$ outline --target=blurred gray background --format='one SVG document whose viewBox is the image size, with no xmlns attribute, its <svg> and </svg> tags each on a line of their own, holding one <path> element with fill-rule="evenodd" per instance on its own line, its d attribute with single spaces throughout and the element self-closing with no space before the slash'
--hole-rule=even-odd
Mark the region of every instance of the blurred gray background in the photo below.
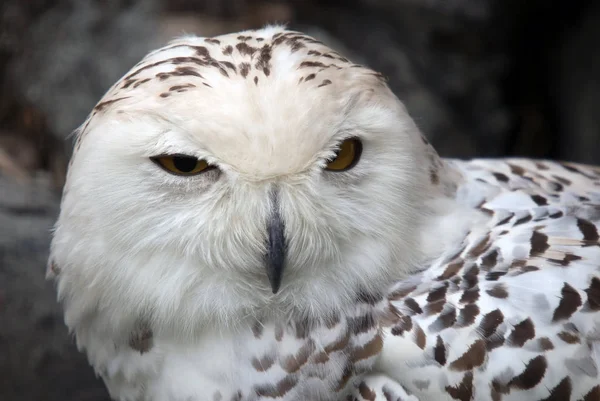
<svg viewBox="0 0 600 401">
<path fill-rule="evenodd" d="M 261 26 L 269 22 L 288 22 L 290 27 L 313 35 L 355 61 L 367 65 L 387 75 L 391 87 L 404 102 L 417 123 L 444 157 L 523 156 L 600 164 L 600 1 L 492 0 L 350 0 L 344 1 L 152 0 L 0 0 L 0 400 L 91 401 L 109 400 L 103 385 L 95 377 L 84 356 L 78 353 L 64 326 L 52 284 L 43 280 L 51 227 L 56 215 L 71 145 L 70 133 L 80 124 L 106 89 L 150 50 L 185 32 L 208 36 Z"/>
</svg>

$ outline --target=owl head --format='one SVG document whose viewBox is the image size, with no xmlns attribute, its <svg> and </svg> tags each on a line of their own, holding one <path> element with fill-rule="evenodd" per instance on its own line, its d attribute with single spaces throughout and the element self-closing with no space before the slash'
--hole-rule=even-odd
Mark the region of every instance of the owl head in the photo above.
<svg viewBox="0 0 600 401">
<path fill-rule="evenodd" d="M 70 328 L 92 321 L 116 331 L 142 317 L 151 321 L 155 330 L 177 327 L 180 332 L 204 325 L 233 325 L 250 317 L 326 316 L 355 303 L 358 298 L 379 296 L 391 280 L 408 274 L 421 256 L 419 233 L 432 183 L 431 148 L 379 74 L 353 63 L 311 37 L 276 26 L 211 38 L 183 37 L 149 54 L 108 91 L 79 130 L 52 243 L 50 261 Z"/>
</svg>

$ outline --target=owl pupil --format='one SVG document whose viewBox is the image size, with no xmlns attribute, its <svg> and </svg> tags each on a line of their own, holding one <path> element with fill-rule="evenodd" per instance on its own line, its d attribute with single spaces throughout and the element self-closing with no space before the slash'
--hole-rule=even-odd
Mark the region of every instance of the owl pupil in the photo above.
<svg viewBox="0 0 600 401">
<path fill-rule="evenodd" d="M 193 171 L 199 161 L 195 158 L 191 157 L 183 157 L 179 156 L 173 158 L 173 163 L 176 168 L 180 171 L 185 172 L 189 172 Z"/>
</svg>

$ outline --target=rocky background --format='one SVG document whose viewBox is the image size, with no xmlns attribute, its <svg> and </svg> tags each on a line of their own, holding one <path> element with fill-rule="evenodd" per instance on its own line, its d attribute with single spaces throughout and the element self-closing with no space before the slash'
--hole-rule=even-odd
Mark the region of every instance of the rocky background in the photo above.
<svg viewBox="0 0 600 401">
<path fill-rule="evenodd" d="M 600 162 L 600 2 L 587 1 L 503 0 L 374 0 L 307 1 L 191 0 L 3 0 L 0 4 L 0 400 L 93 401 L 108 400 L 108 396 L 65 330 L 52 286 L 43 280 L 50 230 L 56 215 L 71 145 L 70 132 L 79 125 L 105 90 L 151 49 L 184 32 L 211 35 L 260 26 L 267 22 L 289 22 L 289 27 L 310 33 L 355 60 L 387 74 L 391 87 L 405 103 L 419 125 L 443 156 L 461 157 L 517 155 L 592 163 Z"/>
</svg>

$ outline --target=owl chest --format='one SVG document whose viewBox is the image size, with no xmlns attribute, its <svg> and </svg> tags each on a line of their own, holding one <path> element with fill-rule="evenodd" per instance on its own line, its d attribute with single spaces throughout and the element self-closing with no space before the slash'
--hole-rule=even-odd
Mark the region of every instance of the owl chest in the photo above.
<svg viewBox="0 0 600 401">
<path fill-rule="evenodd" d="M 191 345 L 163 344 L 161 363 L 156 376 L 145 386 L 147 400 L 193 400 L 256 401 L 276 398 L 282 400 L 299 400 L 303 399 L 336 400 L 344 398 L 364 373 L 369 372 L 382 347 L 382 339 L 372 318 L 341 320 L 332 324 L 309 327 L 298 324 L 281 325 L 275 324 L 256 325 L 246 332 L 233 335 L 212 334 Z"/>
</svg>

